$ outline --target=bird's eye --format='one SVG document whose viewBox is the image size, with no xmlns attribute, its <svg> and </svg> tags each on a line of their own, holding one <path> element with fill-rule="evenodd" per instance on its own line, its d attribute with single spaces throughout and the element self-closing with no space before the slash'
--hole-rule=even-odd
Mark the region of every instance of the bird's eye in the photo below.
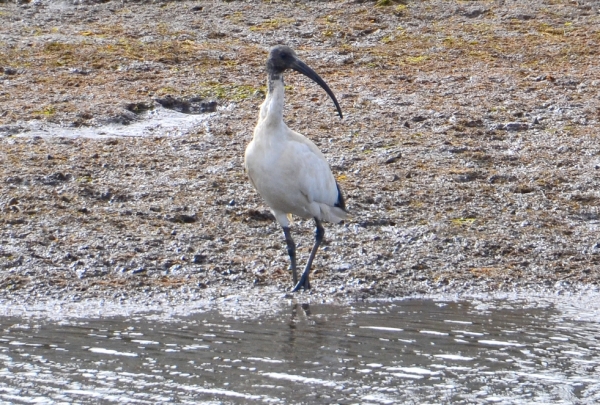
<svg viewBox="0 0 600 405">
<path fill-rule="evenodd" d="M 286 54 L 288 53 L 281 53 L 281 58 L 286 59 L 288 55 Z"/>
</svg>

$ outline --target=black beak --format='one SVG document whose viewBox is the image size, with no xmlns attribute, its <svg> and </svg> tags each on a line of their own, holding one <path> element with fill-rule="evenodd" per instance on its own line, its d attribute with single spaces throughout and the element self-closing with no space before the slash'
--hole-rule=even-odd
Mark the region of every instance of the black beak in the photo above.
<svg viewBox="0 0 600 405">
<path fill-rule="evenodd" d="M 299 59 L 295 59 L 289 67 L 294 70 L 303 74 L 318 84 L 323 88 L 333 101 L 337 109 L 340 118 L 343 118 L 342 112 L 339 104 L 335 96 L 332 91 L 322 78 L 313 70 L 303 62 Z"/>
</svg>

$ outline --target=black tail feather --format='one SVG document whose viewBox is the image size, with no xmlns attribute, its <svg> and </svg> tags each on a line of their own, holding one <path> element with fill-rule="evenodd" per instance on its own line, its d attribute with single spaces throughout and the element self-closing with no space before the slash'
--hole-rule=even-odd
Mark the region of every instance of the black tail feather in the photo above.
<svg viewBox="0 0 600 405">
<path fill-rule="evenodd" d="M 338 193 L 338 197 L 336 203 L 335 202 L 334 206 L 340 208 L 345 211 L 346 211 L 346 209 L 345 200 L 341 190 L 338 183 L 336 181 L 336 185 Z"/>
</svg>

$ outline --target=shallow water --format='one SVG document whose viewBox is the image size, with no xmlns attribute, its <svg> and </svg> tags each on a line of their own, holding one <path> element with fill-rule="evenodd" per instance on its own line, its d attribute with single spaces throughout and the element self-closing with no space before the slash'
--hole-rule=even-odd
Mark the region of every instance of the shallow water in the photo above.
<svg viewBox="0 0 600 405">
<path fill-rule="evenodd" d="M 181 136 L 201 128 L 205 134 L 210 135 L 210 127 L 209 123 L 214 114 L 209 113 L 201 114 L 187 114 L 174 111 L 164 108 L 158 107 L 139 115 L 140 119 L 127 125 L 117 124 L 109 124 L 98 127 L 68 127 L 42 121 L 32 120 L 22 124 L 22 128 L 18 136 L 25 137 L 33 137 L 37 136 L 44 137 L 85 138 L 94 138 L 99 139 L 115 137 L 170 136 Z M 221 109 L 231 109 L 231 106 L 226 106 Z"/>
<path fill-rule="evenodd" d="M 252 319 L 227 317 L 216 311 L 165 320 L 162 316 L 144 315 L 98 319 L 53 320 L 0 317 L 0 402 L 5 403 L 321 403 L 423 404 L 428 403 L 600 403 L 600 326 L 596 313 L 509 301 L 453 302 L 430 300 L 407 300 L 390 303 L 367 303 L 347 307 L 328 305 L 292 305 L 271 316 Z"/>
</svg>

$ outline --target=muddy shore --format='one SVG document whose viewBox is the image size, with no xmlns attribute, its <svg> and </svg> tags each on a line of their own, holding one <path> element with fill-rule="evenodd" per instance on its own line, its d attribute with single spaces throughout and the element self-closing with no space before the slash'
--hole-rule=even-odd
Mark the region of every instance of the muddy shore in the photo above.
<svg viewBox="0 0 600 405">
<path fill-rule="evenodd" d="M 324 91 L 297 74 L 287 74 L 286 123 L 312 139 L 323 150 L 344 192 L 352 218 L 341 225 L 326 224 L 326 241 L 314 264 L 313 291 L 299 294 L 314 300 L 401 297 L 423 294 L 471 294 L 524 291 L 597 291 L 600 279 L 600 94 L 600 15 L 596 2 L 528 1 L 303 2 L 274 1 L 84 2 L 39 1 L 0 4 L 0 304 L 97 300 L 139 302 L 198 301 L 240 296 L 253 301 L 290 297 L 291 278 L 283 236 L 268 209 L 250 185 L 243 170 L 243 157 L 264 95 L 266 50 L 275 43 L 287 43 L 328 82 L 340 101 L 345 118 L 340 121 Z M 312 222 L 298 220 L 293 227 L 301 265 L 306 259 L 313 240 Z M 185 113 L 164 109 L 166 98 L 185 102 L 166 105 Z"/>
</svg>

